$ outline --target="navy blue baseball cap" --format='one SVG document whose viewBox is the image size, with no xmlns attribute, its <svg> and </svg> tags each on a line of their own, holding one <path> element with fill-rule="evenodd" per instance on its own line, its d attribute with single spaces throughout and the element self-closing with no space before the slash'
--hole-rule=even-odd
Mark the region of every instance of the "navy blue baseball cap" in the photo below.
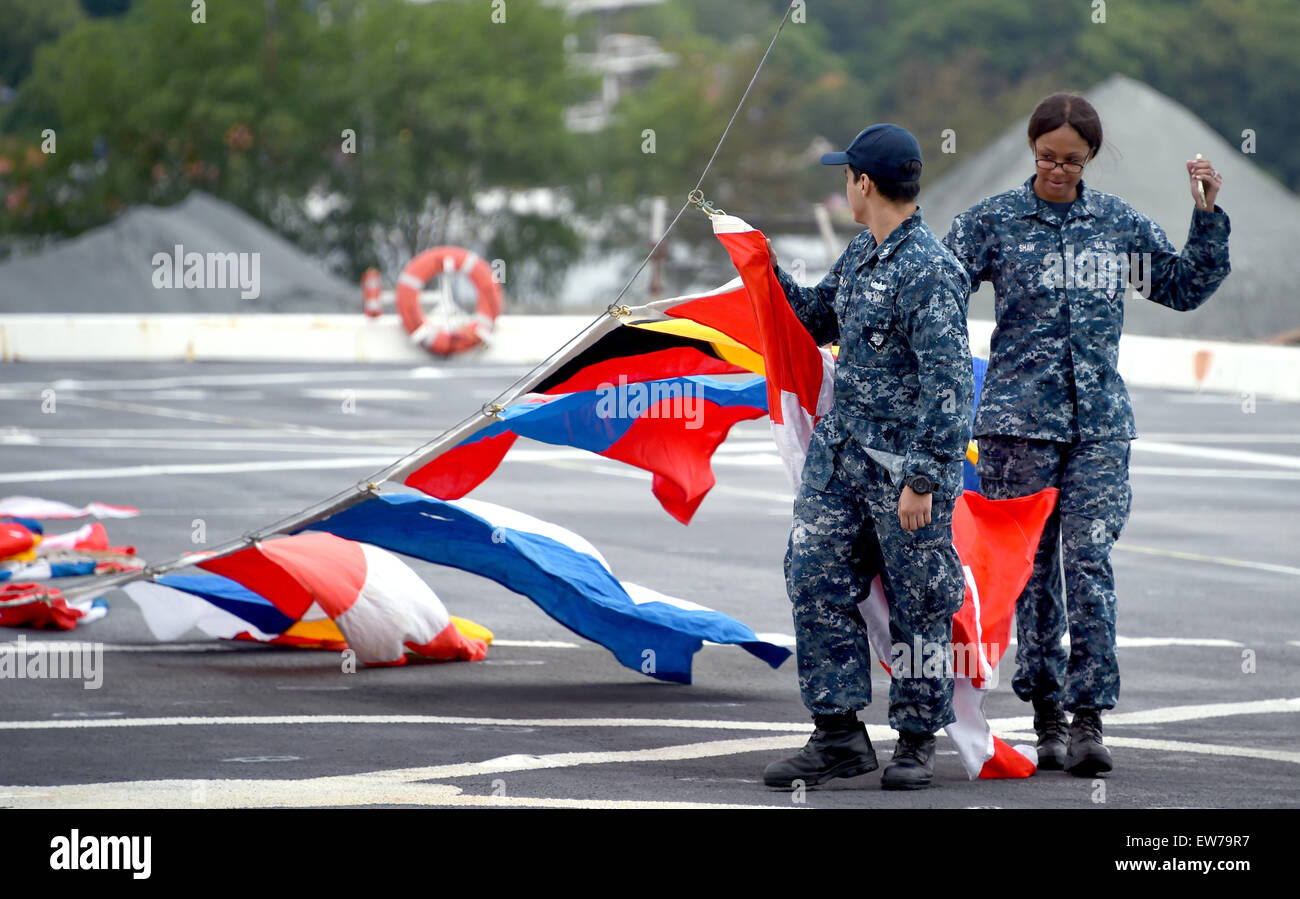
<svg viewBox="0 0 1300 899">
<path fill-rule="evenodd" d="M 821 161 L 823 165 L 836 165 L 851 164 L 854 168 L 871 176 L 907 183 L 919 181 L 919 176 L 905 172 L 904 166 L 911 161 L 922 162 L 919 144 L 913 135 L 901 127 L 891 123 L 882 123 L 870 126 L 859 133 L 845 151 L 829 153 L 822 156 Z"/>
</svg>

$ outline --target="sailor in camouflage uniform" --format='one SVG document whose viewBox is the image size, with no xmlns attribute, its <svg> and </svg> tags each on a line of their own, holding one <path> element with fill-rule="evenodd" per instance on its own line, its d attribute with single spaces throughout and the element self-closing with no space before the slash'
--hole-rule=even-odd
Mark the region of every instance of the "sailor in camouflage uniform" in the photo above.
<svg viewBox="0 0 1300 899">
<path fill-rule="evenodd" d="M 975 288 L 983 279 L 994 283 L 996 326 L 975 425 L 982 493 L 995 499 L 1023 496 L 1053 485 L 1060 490 L 1057 509 L 1043 533 L 1030 580 L 1018 601 L 1015 693 L 1034 704 L 1040 767 L 1088 777 L 1112 769 L 1110 754 L 1101 741 L 1100 711 L 1116 705 L 1120 686 L 1115 637 L 1116 593 L 1109 555 L 1130 514 L 1129 441 L 1137 436 L 1129 397 L 1116 365 L 1128 282 L 1148 299 L 1181 312 L 1202 306 L 1228 274 L 1228 217 L 1214 202 L 1222 179 L 1207 160 L 1186 163 L 1195 207 L 1185 248 L 1179 256 L 1159 226 L 1119 198 L 1085 187 L 1081 171 L 1101 145 L 1101 124 L 1094 109 L 1080 96 L 1056 93 L 1040 103 L 1030 120 L 1029 141 L 1038 172 L 1021 186 L 989 198 L 956 217 L 944 242 L 965 267 Z M 1065 711 L 1076 712 L 1067 741 Z M 1068 616 L 1070 646 L 1061 646 Z M 1063 557 L 1065 604 L 1060 595 Z"/>
<path fill-rule="evenodd" d="M 857 712 L 871 702 L 870 655 L 866 628 L 857 606 L 880 574 L 890 611 L 890 638 L 892 645 L 933 647 L 944 671 L 925 670 L 919 657 L 894 666 L 890 695 L 889 723 L 901 733 L 897 749 L 881 780 L 885 788 L 927 787 L 933 775 L 934 733 L 952 721 L 951 619 L 963 602 L 966 582 L 951 536 L 953 505 L 960 488 L 973 399 L 972 365 L 965 316 L 969 280 L 962 268 L 925 224 L 915 202 L 921 164 L 916 139 L 897 125 L 877 125 L 863 131 L 845 152 L 824 155 L 823 164 L 847 164 L 846 190 L 857 221 L 870 227 L 855 238 L 818 286 L 804 289 L 778 267 L 775 272 L 795 313 L 819 344 L 839 342 L 833 409 L 819 420 L 812 436 L 797 497 L 786 559 L 787 586 L 793 604 L 800 691 L 817 724 L 815 734 L 798 756 L 769 765 L 764 780 L 770 786 L 810 785 L 875 770 L 877 761 Z"/>
</svg>

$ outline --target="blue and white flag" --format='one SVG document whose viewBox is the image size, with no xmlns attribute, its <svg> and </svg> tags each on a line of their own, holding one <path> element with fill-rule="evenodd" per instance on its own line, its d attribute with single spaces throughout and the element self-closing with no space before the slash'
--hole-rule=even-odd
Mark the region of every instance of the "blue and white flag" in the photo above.
<svg viewBox="0 0 1300 899">
<path fill-rule="evenodd" d="M 584 538 L 557 525 L 499 505 L 468 499 L 445 501 L 424 495 L 379 495 L 309 526 L 313 530 L 321 530 L 487 577 L 533 600 L 550 616 L 583 637 L 607 647 L 624 666 L 662 680 L 690 684 L 692 656 L 707 642 L 738 645 L 775 668 L 792 655 L 787 648 L 760 640 L 748 626 L 720 612 L 619 580 L 598 550 Z"/>
</svg>

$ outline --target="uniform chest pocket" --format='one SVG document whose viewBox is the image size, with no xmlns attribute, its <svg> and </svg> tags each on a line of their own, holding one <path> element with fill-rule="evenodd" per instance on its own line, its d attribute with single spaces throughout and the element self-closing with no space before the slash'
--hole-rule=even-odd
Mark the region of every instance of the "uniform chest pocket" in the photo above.
<svg viewBox="0 0 1300 899">
<path fill-rule="evenodd" d="M 1030 292 L 1054 289 L 1063 285 L 1059 281 L 1060 266 L 1059 261 L 1060 255 L 1056 253 L 1050 253 L 1040 256 L 1018 256 L 1008 261 L 1003 268 L 1003 274 L 1023 291 Z"/>
<path fill-rule="evenodd" d="M 995 314 L 1000 323 L 1026 321 L 1045 316 L 1051 318 L 1053 309 L 1058 305 L 1058 290 L 1064 287 L 1063 255 L 1056 240 L 1043 238 L 1033 239 L 1026 237 L 1012 244 L 1001 247 L 994 268 L 994 283 L 996 295 Z"/>
<path fill-rule="evenodd" d="M 1081 289 L 1094 291 L 1113 300 L 1117 292 L 1121 293 L 1128 280 L 1129 260 L 1127 255 L 1121 252 L 1113 241 L 1094 237 L 1086 243 L 1077 255 L 1074 266 L 1076 286 Z"/>
<path fill-rule="evenodd" d="M 841 351 L 847 353 L 846 360 L 861 366 L 873 367 L 893 364 L 898 354 L 906 352 L 906 342 L 900 328 L 891 297 L 888 303 L 861 305 L 848 310 L 841 327 L 842 340 Z"/>
</svg>

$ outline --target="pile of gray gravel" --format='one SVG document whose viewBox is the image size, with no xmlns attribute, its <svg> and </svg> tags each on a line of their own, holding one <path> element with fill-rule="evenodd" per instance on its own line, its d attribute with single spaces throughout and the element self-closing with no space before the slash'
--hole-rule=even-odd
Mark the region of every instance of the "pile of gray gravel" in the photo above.
<svg viewBox="0 0 1300 899">
<path fill-rule="evenodd" d="M 1177 249 L 1185 243 L 1193 209 L 1184 163 L 1201 152 L 1225 177 L 1219 204 L 1231 217 L 1230 249 L 1232 272 L 1209 302 L 1196 311 L 1179 313 L 1131 294 L 1126 307 L 1126 333 L 1242 339 L 1266 339 L 1300 327 L 1300 249 L 1300 198 L 1257 166 L 1241 147 L 1227 142 L 1184 107 L 1141 82 L 1116 74 L 1085 94 L 1102 116 L 1104 147 L 1084 172 L 1086 185 L 1119 196 L 1157 222 Z M 988 196 L 1022 184 L 1035 171 L 1026 137 L 1028 115 L 988 146 L 923 190 L 920 200 L 927 223 L 939 236 L 946 234 L 953 217 Z M 987 282 L 971 300 L 971 317 L 993 318 L 993 290 Z M 1253 128 L 1259 141 L 1269 140 L 1268 122 L 1242 122 L 1242 128 Z"/>
<path fill-rule="evenodd" d="M 195 313 L 240 314 L 276 312 L 325 313 L 360 311 L 360 288 L 326 271 L 320 263 L 258 221 L 232 205 L 199 191 L 172 207 L 143 206 L 131 208 L 110 223 L 54 245 L 37 254 L 0 263 L 0 312 L 135 313 Z M 184 286 L 185 254 L 198 253 L 204 264 L 201 286 Z M 181 245 L 182 275 L 180 286 L 165 286 L 176 267 L 164 275 L 158 253 L 173 258 Z M 251 289 L 240 289 L 240 274 Z"/>
</svg>

